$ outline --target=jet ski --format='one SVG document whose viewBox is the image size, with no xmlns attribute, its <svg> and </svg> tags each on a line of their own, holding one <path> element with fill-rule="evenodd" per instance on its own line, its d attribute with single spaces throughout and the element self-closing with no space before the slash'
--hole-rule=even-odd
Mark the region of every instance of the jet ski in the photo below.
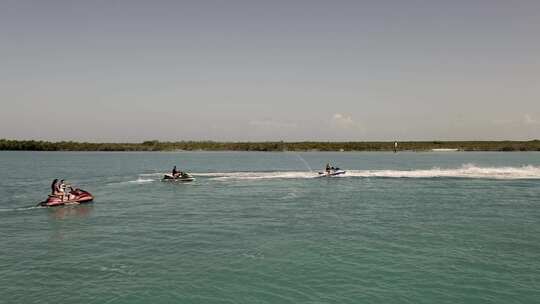
<svg viewBox="0 0 540 304">
<path fill-rule="evenodd" d="M 319 172 L 319 177 L 333 177 L 343 175 L 347 172 L 338 168 L 336 168 L 331 170 L 323 172 Z"/>
<path fill-rule="evenodd" d="M 49 195 L 45 201 L 39 203 L 38 206 L 47 207 L 53 207 L 67 205 L 74 205 L 86 203 L 93 201 L 93 195 L 88 192 L 84 190 L 80 189 L 74 189 L 68 193 L 70 194 L 66 194 L 66 199 L 62 201 L 62 197 L 53 195 Z"/>
<path fill-rule="evenodd" d="M 192 175 L 183 172 L 175 176 L 171 174 L 165 174 L 162 180 L 163 181 L 183 182 L 190 182 L 195 180 L 195 179 Z"/>
</svg>

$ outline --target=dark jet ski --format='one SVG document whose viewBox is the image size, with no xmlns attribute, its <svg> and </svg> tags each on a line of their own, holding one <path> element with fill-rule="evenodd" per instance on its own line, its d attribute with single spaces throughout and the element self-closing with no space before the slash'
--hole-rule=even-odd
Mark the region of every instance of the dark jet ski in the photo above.
<svg viewBox="0 0 540 304">
<path fill-rule="evenodd" d="M 49 207 L 53 207 L 67 205 L 74 205 L 92 202 L 94 198 L 90 193 L 84 190 L 80 189 L 74 189 L 68 193 L 70 194 L 65 194 L 65 199 L 63 200 L 61 196 L 49 195 L 45 201 L 39 203 L 38 206 Z"/>
<path fill-rule="evenodd" d="M 323 172 L 319 172 L 319 177 L 333 177 L 343 175 L 347 172 L 338 168 L 336 168 L 331 170 Z"/>
<path fill-rule="evenodd" d="M 191 182 L 195 180 L 195 178 L 191 175 L 187 173 L 183 172 L 176 175 L 170 174 L 165 174 L 162 180 L 163 181 L 183 182 Z"/>
</svg>

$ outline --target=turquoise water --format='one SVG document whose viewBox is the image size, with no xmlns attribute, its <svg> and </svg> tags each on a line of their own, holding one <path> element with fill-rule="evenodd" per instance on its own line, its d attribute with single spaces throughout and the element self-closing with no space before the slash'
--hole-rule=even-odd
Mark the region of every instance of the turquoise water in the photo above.
<svg viewBox="0 0 540 304">
<path fill-rule="evenodd" d="M 0 152 L 0 303 L 538 303 L 540 296 L 540 153 L 328 153 L 76 153 Z M 55 177 L 62 177 L 94 194 L 95 202 L 88 205 L 54 208 L 31 208 L 48 194 L 50 182 Z M 196 182 L 189 184 L 161 183 L 158 178 L 175 164 L 196 174 Z M 349 172 L 341 178 L 317 178 L 308 168 L 322 168 L 329 160 Z"/>
</svg>

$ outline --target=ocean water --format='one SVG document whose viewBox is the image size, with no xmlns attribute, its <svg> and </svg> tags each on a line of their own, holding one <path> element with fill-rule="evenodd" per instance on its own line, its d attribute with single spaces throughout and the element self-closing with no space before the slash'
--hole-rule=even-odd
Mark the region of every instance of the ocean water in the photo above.
<svg viewBox="0 0 540 304">
<path fill-rule="evenodd" d="M 540 153 L 261 153 L 221 152 L 137 153 L 0 152 L 0 303 L 540 303 Z M 87 205 L 52 208 L 34 208 L 48 193 L 53 178 L 63 178 L 95 195 L 95 202 Z M 193 173 L 197 179 L 194 183 L 177 184 L 160 182 L 160 176 L 174 165 Z M 345 176 L 337 178 L 316 178 L 317 173 L 328 161 L 348 171 Z"/>
</svg>

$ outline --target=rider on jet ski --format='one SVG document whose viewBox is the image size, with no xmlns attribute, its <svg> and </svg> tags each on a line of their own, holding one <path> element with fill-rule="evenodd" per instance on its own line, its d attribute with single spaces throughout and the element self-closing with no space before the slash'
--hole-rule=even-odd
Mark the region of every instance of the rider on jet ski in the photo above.
<svg viewBox="0 0 540 304">
<path fill-rule="evenodd" d="M 51 195 L 57 195 L 57 189 L 58 179 L 54 179 L 51 185 Z"/>
<path fill-rule="evenodd" d="M 330 165 L 330 163 L 327 163 L 326 166 L 325 171 L 327 175 L 333 175 L 337 173 L 338 174 L 342 174 L 345 172 L 340 172 L 340 168 L 336 167 Z"/>
<path fill-rule="evenodd" d="M 178 170 L 176 166 L 174 166 L 171 173 L 169 174 L 165 174 L 163 178 L 163 181 L 173 180 L 178 181 L 191 181 L 195 180 L 189 173 L 181 171 Z"/>
<path fill-rule="evenodd" d="M 327 163 L 325 171 L 328 173 L 330 173 L 332 171 L 337 171 L 341 169 L 333 166 L 330 166 L 330 163 Z"/>
<path fill-rule="evenodd" d="M 75 189 L 72 188 L 71 185 L 65 183 L 65 181 L 63 180 L 54 179 L 51 185 L 51 195 L 59 198 L 63 201 L 72 199 L 74 196 L 72 193 Z M 67 190 L 69 187 L 70 191 L 68 192 Z"/>
<path fill-rule="evenodd" d="M 183 176 L 183 172 L 177 170 L 177 169 L 176 165 L 175 165 L 172 171 L 172 176 L 175 178 L 180 177 L 178 176 Z"/>
</svg>

